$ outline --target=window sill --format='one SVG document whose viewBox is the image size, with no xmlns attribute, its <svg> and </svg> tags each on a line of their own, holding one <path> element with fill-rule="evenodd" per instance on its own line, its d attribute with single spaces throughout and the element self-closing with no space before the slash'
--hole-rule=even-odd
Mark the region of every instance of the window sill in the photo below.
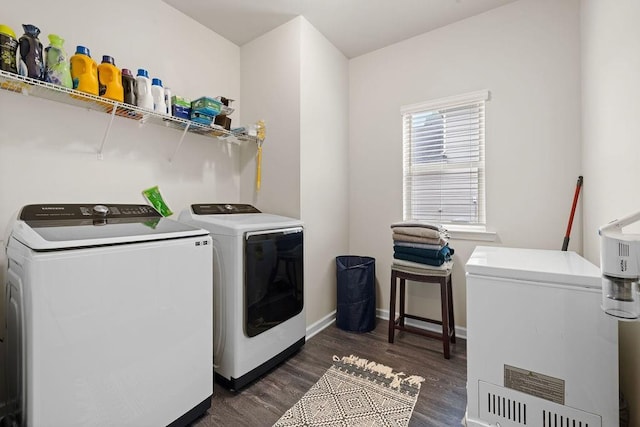
<svg viewBox="0 0 640 427">
<path fill-rule="evenodd" d="M 451 240 L 460 240 L 483 241 L 492 242 L 497 240 L 497 233 L 492 231 L 488 231 L 483 227 L 466 227 L 444 226 L 446 227 Z"/>
</svg>

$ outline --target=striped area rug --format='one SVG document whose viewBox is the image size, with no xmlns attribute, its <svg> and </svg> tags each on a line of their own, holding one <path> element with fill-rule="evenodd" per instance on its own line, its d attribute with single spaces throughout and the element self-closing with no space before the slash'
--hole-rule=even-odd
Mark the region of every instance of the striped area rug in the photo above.
<svg viewBox="0 0 640 427">
<path fill-rule="evenodd" d="M 407 426 L 416 403 L 423 378 L 418 376 L 408 376 L 403 373 L 394 372 L 392 368 L 352 355 L 340 358 L 334 356 L 334 363 L 308 392 L 274 424 L 274 427 L 329 426 Z"/>
</svg>

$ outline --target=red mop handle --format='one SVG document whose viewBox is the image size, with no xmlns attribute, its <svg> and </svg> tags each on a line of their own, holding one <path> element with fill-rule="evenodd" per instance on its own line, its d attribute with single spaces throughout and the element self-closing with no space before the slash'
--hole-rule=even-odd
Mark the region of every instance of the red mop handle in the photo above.
<svg viewBox="0 0 640 427">
<path fill-rule="evenodd" d="M 562 251 L 566 251 L 568 247 L 573 220 L 578 199 L 579 195 L 583 182 L 583 177 L 579 175 L 577 182 L 573 202 L 569 220 L 562 248 Z"/>
</svg>

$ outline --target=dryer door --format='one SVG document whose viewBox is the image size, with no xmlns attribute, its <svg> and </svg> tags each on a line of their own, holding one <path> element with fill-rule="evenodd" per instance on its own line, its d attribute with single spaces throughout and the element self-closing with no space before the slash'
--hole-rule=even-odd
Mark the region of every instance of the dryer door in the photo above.
<svg viewBox="0 0 640 427">
<path fill-rule="evenodd" d="M 303 287 L 303 231 L 302 226 L 288 229 L 246 233 L 245 238 L 244 306 L 244 332 L 249 337 L 253 337 L 293 317 L 302 311 L 304 302 Z"/>
</svg>

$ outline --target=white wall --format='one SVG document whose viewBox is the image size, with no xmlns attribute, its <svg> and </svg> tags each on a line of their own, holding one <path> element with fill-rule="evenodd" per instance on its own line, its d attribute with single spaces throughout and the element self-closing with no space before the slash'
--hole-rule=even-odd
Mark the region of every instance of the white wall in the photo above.
<svg viewBox="0 0 640 427">
<path fill-rule="evenodd" d="M 300 36 L 300 18 L 297 18 L 242 46 L 241 51 L 241 84 L 243 100 L 243 113 L 247 123 L 254 123 L 262 118 L 266 123 L 266 137 L 263 147 L 261 188 L 259 192 L 255 191 L 256 170 L 255 157 L 257 148 L 249 145 L 243 147 L 241 165 L 241 200 L 255 205 L 260 209 L 266 212 L 300 218 Z"/>
<path fill-rule="evenodd" d="M 597 228 L 619 217 L 639 211 L 638 184 L 640 180 L 640 81 L 640 28 L 637 23 L 640 19 L 640 3 L 633 0 L 623 0 L 613 3 L 594 0 L 581 0 L 582 34 L 583 152 L 583 168 L 589 183 L 584 190 L 584 240 L 585 256 L 599 266 L 599 239 L 597 233 Z M 620 321 L 620 386 L 630 406 L 632 419 L 630 426 L 640 426 L 640 322 L 628 323 Z"/>
<path fill-rule="evenodd" d="M 242 179 L 241 200 L 255 204 L 263 211 L 301 218 L 305 225 L 305 305 L 308 326 L 335 310 L 335 256 L 347 252 L 348 236 L 348 175 L 348 60 L 303 17 L 298 17 L 242 47 L 242 75 L 243 113 L 249 122 L 264 118 L 267 125 L 267 136 L 263 147 L 262 186 L 261 191 L 255 194 L 255 148 L 246 146 L 242 154 Z"/>
<path fill-rule="evenodd" d="M 301 17 L 301 138 L 300 185 L 301 217 L 305 223 L 305 260 L 307 315 L 308 323 L 316 322 L 336 308 L 336 286 L 335 257 L 348 252 L 348 161 L 348 59 L 305 19 Z"/>
<path fill-rule="evenodd" d="M 561 249 L 577 178 L 580 173 L 580 62 L 579 0 L 522 0 L 351 60 L 350 65 L 350 160 L 349 178 L 351 196 L 350 215 L 350 252 L 376 257 L 380 297 L 378 307 L 388 310 L 390 267 L 393 252 L 389 224 L 402 219 L 402 149 L 400 108 L 404 105 L 484 89 L 490 90 L 491 98 L 486 107 L 487 220 L 489 229 L 498 233 L 496 244 L 514 247 Z M 449 243 L 456 251 L 453 278 L 456 325 L 466 326 L 466 309 L 464 265 L 476 245 L 484 242 L 454 240 Z M 436 318 L 439 314 L 439 294 L 436 289 L 410 289 L 410 310 Z M 581 211 L 578 207 L 569 249 L 581 251 Z M 587 176 L 585 185 L 591 184 Z"/>
</svg>

